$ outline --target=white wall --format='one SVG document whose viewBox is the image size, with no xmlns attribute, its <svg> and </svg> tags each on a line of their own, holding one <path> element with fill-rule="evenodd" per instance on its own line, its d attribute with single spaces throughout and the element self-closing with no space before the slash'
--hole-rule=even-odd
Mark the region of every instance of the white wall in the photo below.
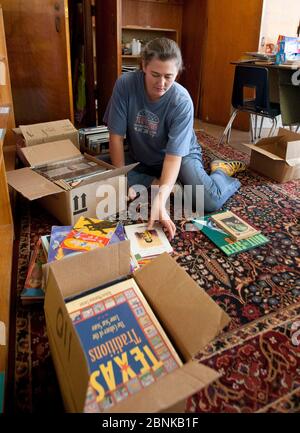
<svg viewBox="0 0 300 433">
<path fill-rule="evenodd" d="M 260 40 L 264 37 L 267 43 L 270 42 L 276 43 L 279 34 L 287 36 L 297 36 L 297 29 L 300 18 L 300 0 L 264 0 L 263 13 L 262 18 Z"/>
</svg>

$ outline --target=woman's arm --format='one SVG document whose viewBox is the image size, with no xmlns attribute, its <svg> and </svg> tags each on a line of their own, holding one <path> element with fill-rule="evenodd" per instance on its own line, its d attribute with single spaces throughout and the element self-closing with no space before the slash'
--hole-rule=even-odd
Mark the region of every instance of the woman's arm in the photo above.
<svg viewBox="0 0 300 433">
<path fill-rule="evenodd" d="M 162 173 L 159 182 L 159 190 L 153 202 L 152 206 L 150 219 L 148 223 L 148 229 L 152 228 L 155 221 L 156 220 L 160 221 L 161 223 L 166 229 L 169 235 L 169 239 L 171 239 L 175 236 L 176 229 L 175 225 L 168 214 L 166 208 L 166 203 L 168 198 L 177 179 L 179 172 L 181 164 L 182 157 L 173 155 L 167 154 L 164 160 Z"/>
<path fill-rule="evenodd" d="M 124 137 L 116 134 L 111 134 L 110 132 L 109 144 L 109 148 L 110 156 L 112 164 L 116 167 L 122 167 L 125 165 L 124 152 Z"/>
</svg>

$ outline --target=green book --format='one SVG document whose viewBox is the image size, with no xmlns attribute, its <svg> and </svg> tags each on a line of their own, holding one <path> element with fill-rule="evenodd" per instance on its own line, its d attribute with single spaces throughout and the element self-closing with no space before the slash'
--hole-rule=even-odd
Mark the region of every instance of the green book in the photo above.
<svg viewBox="0 0 300 433">
<path fill-rule="evenodd" d="M 5 377 L 4 372 L 0 372 L 0 414 L 3 413 L 4 405 L 4 391 Z"/>
<path fill-rule="evenodd" d="M 210 215 L 201 218 L 192 220 L 193 224 L 201 231 L 222 251 L 228 256 L 252 249 L 258 247 L 267 243 L 269 239 L 260 233 L 246 239 L 235 241 L 232 240 L 227 233 L 215 225 L 215 223 L 211 220 Z"/>
</svg>

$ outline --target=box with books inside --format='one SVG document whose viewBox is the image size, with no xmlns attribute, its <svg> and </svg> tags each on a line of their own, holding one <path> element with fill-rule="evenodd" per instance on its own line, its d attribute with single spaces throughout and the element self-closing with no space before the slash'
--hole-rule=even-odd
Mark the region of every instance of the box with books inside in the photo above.
<svg viewBox="0 0 300 433">
<path fill-rule="evenodd" d="M 99 219 L 113 215 L 126 209 L 127 180 L 126 176 L 128 171 L 134 168 L 137 164 L 117 168 L 88 154 L 82 155 L 70 140 L 59 141 L 39 144 L 21 149 L 25 161 L 27 166 L 7 173 L 8 184 L 30 201 L 38 199 L 42 205 L 64 225 L 74 225 L 80 216 L 93 217 L 97 215 Z"/>
<path fill-rule="evenodd" d="M 162 254 L 148 265 L 134 272 L 131 279 L 125 280 L 130 270 L 130 242 L 124 241 L 61 260 L 49 263 L 49 274 L 44 307 L 50 347 L 66 410 L 72 412 L 94 411 L 99 412 L 145 412 L 184 411 L 186 398 L 190 396 L 219 377 L 218 373 L 194 360 L 193 356 L 214 338 L 229 322 L 229 317 L 193 280 L 168 254 Z M 94 288 L 103 288 L 93 293 Z"/>
<path fill-rule="evenodd" d="M 121 282 L 99 289 L 77 299 L 66 303 L 66 307 L 70 315 L 87 357 L 90 373 L 91 371 L 90 382 L 84 412 L 96 412 L 107 409 L 169 373 L 182 366 L 182 362 L 139 288 L 134 279 L 130 278 Z"/>
<path fill-rule="evenodd" d="M 215 224 L 227 233 L 232 239 L 236 241 L 249 238 L 260 233 L 260 231 L 251 226 L 247 222 L 231 211 L 225 211 L 210 215 Z"/>
<path fill-rule="evenodd" d="M 211 215 L 207 215 L 207 216 L 193 220 L 193 224 L 202 232 L 223 252 L 228 256 L 252 249 L 257 248 L 267 243 L 269 239 L 261 233 L 256 234 L 246 239 L 239 240 L 235 241 L 223 230 L 214 222 Z"/>
</svg>

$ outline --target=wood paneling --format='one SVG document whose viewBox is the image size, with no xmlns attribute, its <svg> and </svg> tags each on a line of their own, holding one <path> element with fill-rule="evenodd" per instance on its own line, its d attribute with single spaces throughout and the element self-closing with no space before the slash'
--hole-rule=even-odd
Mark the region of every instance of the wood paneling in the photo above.
<svg viewBox="0 0 300 433">
<path fill-rule="evenodd" d="M 5 344 L 0 346 L 0 372 L 6 374 L 7 370 L 8 347 L 9 320 L 11 277 L 12 256 L 13 236 L 13 226 L 8 187 L 6 179 L 6 172 L 3 153 L 4 147 L 4 132 L 7 127 L 14 127 L 14 122 L 11 95 L 9 75 L 6 50 L 6 43 L 3 20 L 2 10 L 0 6 L 0 56 L 5 64 L 5 75 L 6 79 L 4 84 L 0 85 L 0 97 L 1 104 L 11 106 L 11 111 L 7 113 L 0 113 L 0 237 L 1 241 L 0 256 L 0 321 L 3 322 L 5 329 Z"/>
<path fill-rule="evenodd" d="M 176 2 L 172 1 L 160 2 L 133 0 L 122 0 L 122 26 L 129 25 L 149 26 L 153 27 L 175 29 L 178 31 L 179 41 L 181 40 L 181 30 L 182 20 L 183 2 Z"/>
<path fill-rule="evenodd" d="M 203 121 L 220 125 L 226 125 L 229 119 L 231 108 L 231 100 L 234 71 L 234 66 L 230 65 L 230 61 L 237 60 L 245 51 L 257 51 L 259 42 L 260 28 L 263 0 L 252 0 L 248 2 L 237 0 L 208 0 L 207 5 L 207 24 L 202 77 L 200 102 L 201 106 L 200 113 Z M 248 126 L 248 122 L 238 122 L 237 126 L 244 128 Z"/>
<path fill-rule="evenodd" d="M 185 2 L 183 11 L 182 30 L 182 39 L 181 44 L 184 66 L 184 70 L 180 78 L 181 84 L 186 87 L 190 94 L 194 103 L 195 117 L 199 116 L 198 115 L 202 64 L 203 60 L 203 51 L 205 36 L 206 12 L 207 2 L 203 0 L 190 0 Z"/>
<path fill-rule="evenodd" d="M 7 43 L 7 47 L 12 87 L 16 124 L 23 124 L 34 123 L 68 118 L 73 122 L 73 104 L 71 76 L 68 16 L 67 0 L 30 0 L 1 0 L 3 9 Z"/>
<path fill-rule="evenodd" d="M 106 107 L 112 93 L 115 81 L 121 73 L 121 0 L 97 0 L 95 5 L 96 7 L 96 47 L 97 69 L 98 103 L 98 123 L 101 124 Z"/>
</svg>

